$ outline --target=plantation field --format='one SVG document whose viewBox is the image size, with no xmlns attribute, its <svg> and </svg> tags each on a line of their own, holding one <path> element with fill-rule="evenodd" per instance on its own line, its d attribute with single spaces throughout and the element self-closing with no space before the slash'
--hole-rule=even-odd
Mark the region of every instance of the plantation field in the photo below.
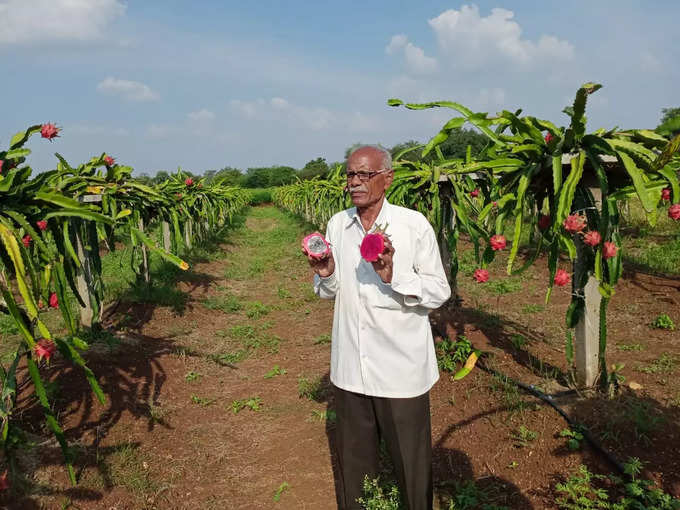
<svg viewBox="0 0 680 510">
<path fill-rule="evenodd" d="M 299 249 L 299 239 L 314 228 L 270 205 L 252 208 L 211 243 L 186 254 L 192 268 L 187 273 L 152 259 L 152 289 L 131 288 L 117 255 L 104 258 L 108 290 L 104 332 L 92 338 L 86 357 L 110 402 L 104 407 L 97 403 L 77 369 L 57 358 L 49 367 L 49 390 L 74 453 L 78 486 L 70 487 L 57 443 L 45 429 L 34 398 L 26 392 L 19 394 L 20 421 L 27 434 L 20 441 L 19 471 L 25 475 L 11 500 L 3 501 L 9 508 L 222 509 L 334 509 L 334 406 L 328 388 L 332 302 L 320 300 L 311 291 L 311 271 Z M 558 396 L 552 399 L 621 460 L 635 456 L 645 463 L 644 473 L 667 492 L 680 497 L 680 332 L 666 328 L 680 323 L 680 268 L 664 267 L 677 253 L 675 232 L 641 233 L 632 220 L 626 241 L 631 248 L 627 269 L 609 306 L 608 363 L 623 363 L 620 394 L 611 399 L 565 391 L 564 312 L 571 298 L 568 286 L 555 290 L 548 306 L 544 302 L 547 269 L 543 259 L 518 276 L 505 277 L 506 258 L 499 256 L 490 266 L 491 280 L 483 286 L 471 279 L 475 266 L 470 244 L 460 240 L 459 305 L 432 314 L 440 353 L 441 377 L 431 392 L 436 509 L 554 509 L 561 494 L 557 489 L 584 463 L 592 473 L 614 474 L 615 468 L 550 406 L 514 386 L 504 375 Z M 459 369 L 467 341 L 485 353 L 479 366 L 464 380 L 454 382 L 447 368 Z M 587 481 L 571 478 L 570 490 L 588 489 Z M 2 324 L 3 339 L 15 337 L 10 324 Z M 383 480 L 389 484 L 390 466 L 385 458 Z M 601 482 L 614 496 L 621 491 L 609 482 Z"/>
</svg>

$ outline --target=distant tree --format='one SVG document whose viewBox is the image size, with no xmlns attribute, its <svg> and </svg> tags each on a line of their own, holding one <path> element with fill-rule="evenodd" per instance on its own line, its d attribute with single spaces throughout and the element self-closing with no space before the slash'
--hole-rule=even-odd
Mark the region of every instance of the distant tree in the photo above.
<svg viewBox="0 0 680 510">
<path fill-rule="evenodd" d="M 390 149 L 391 154 L 393 159 L 403 150 L 407 149 L 421 145 L 420 142 L 413 140 L 409 140 L 409 141 L 398 144 L 394 146 Z M 420 154 L 422 150 L 415 149 L 405 154 L 402 158 L 409 161 L 415 161 L 420 158 Z"/>
<path fill-rule="evenodd" d="M 270 167 L 248 168 L 243 186 L 249 188 L 261 188 L 281 186 L 294 182 L 297 176 L 297 170 L 291 167 L 285 166 L 274 166 Z"/>
<path fill-rule="evenodd" d="M 452 131 L 448 139 L 439 146 L 445 159 L 464 159 L 469 145 L 470 147 L 472 156 L 478 155 L 488 144 L 487 138 L 483 135 L 472 129 L 461 129 L 459 128 Z M 412 147 L 416 147 L 422 144 L 413 140 L 412 140 L 395 145 L 391 150 L 393 158 L 398 155 L 399 152 Z M 408 152 L 401 157 L 405 160 L 412 161 L 419 160 L 422 150 L 420 149 L 415 149 L 412 151 Z M 432 150 L 425 158 L 425 162 L 432 162 L 439 156 Z"/>
<path fill-rule="evenodd" d="M 142 173 L 138 176 L 136 178 L 137 181 L 145 185 L 152 185 L 153 183 L 153 179 L 145 172 L 143 173 Z"/>
<path fill-rule="evenodd" d="M 674 136 L 680 133 L 680 106 L 675 108 L 666 108 L 662 109 L 662 115 L 661 122 L 655 130 L 659 134 L 670 137 Z"/>
<path fill-rule="evenodd" d="M 153 184 L 159 184 L 167 180 L 170 176 L 168 172 L 164 170 L 159 170 L 156 174 L 152 179 Z"/>
<path fill-rule="evenodd" d="M 673 108 L 664 108 L 661 110 L 662 116 L 660 123 L 663 124 L 668 121 L 675 118 L 676 117 L 680 116 L 680 107 L 675 107 Z"/>
<path fill-rule="evenodd" d="M 214 180 L 220 180 L 224 184 L 228 186 L 243 186 L 246 179 L 246 176 L 239 169 L 231 167 L 225 167 L 215 173 Z"/>
<path fill-rule="evenodd" d="M 310 179 L 317 176 L 322 178 L 325 177 L 328 172 L 329 168 L 328 164 L 326 162 L 325 158 L 319 157 L 318 158 L 311 160 L 307 163 L 305 165 L 299 174 L 299 177 L 304 180 L 305 179 Z"/>
</svg>

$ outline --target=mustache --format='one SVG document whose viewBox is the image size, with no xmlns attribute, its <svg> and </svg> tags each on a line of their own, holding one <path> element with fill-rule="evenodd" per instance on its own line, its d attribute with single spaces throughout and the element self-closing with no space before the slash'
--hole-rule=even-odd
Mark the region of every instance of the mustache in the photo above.
<svg viewBox="0 0 680 510">
<path fill-rule="evenodd" d="M 347 186 L 346 185 L 345 190 L 351 192 L 349 193 L 356 192 L 366 192 L 368 191 L 365 186 L 361 185 L 357 186 Z"/>
</svg>

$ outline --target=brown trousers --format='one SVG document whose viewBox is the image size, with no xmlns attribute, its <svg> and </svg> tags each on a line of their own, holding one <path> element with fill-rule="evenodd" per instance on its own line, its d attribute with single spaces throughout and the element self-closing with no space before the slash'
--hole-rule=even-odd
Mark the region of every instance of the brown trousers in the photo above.
<svg viewBox="0 0 680 510">
<path fill-rule="evenodd" d="M 337 416 L 336 443 L 340 478 L 340 493 L 338 497 L 341 510 L 362 509 L 356 499 L 362 496 L 363 477 L 375 478 L 378 474 L 379 440 L 384 439 L 394 465 L 401 495 L 409 510 L 431 510 L 433 499 L 432 474 L 432 455 L 429 392 L 413 398 L 393 398 L 373 397 L 346 391 L 333 386 Z"/>
</svg>

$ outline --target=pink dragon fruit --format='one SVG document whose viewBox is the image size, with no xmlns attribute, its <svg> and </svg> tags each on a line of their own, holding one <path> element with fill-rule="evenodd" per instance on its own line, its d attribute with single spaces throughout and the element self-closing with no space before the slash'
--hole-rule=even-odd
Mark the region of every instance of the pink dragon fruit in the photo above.
<svg viewBox="0 0 680 510">
<path fill-rule="evenodd" d="M 586 221 L 583 215 L 576 214 L 570 214 L 565 220 L 563 224 L 564 227 L 567 232 L 574 233 L 580 232 L 584 230 L 586 226 Z"/>
<path fill-rule="evenodd" d="M 56 350 L 56 344 L 51 340 L 46 338 L 42 338 L 35 344 L 34 351 L 39 361 L 45 358 L 48 362 Z"/>
<path fill-rule="evenodd" d="M 475 197 L 479 196 L 480 190 L 478 189 L 474 189 L 474 190 L 470 192 L 470 196 L 474 198 L 477 198 Z"/>
<path fill-rule="evenodd" d="M 475 280 L 479 283 L 483 283 L 488 281 L 489 279 L 489 274 L 488 270 L 479 268 L 481 269 L 475 269 L 473 276 Z"/>
<path fill-rule="evenodd" d="M 0 173 L 2 173 L 2 169 L 4 162 L 3 160 L 0 160 Z"/>
<path fill-rule="evenodd" d="M 54 308 L 59 308 L 59 303 L 57 294 L 54 292 L 52 292 L 49 297 L 48 304 L 49 302 L 49 307 Z"/>
<path fill-rule="evenodd" d="M 108 155 L 103 158 L 106 165 L 110 167 L 114 165 L 115 163 L 115 159 L 112 157 Z"/>
<path fill-rule="evenodd" d="M 506 238 L 502 235 L 495 235 L 490 238 L 489 244 L 494 251 L 496 251 L 502 250 L 506 247 L 507 243 Z"/>
<path fill-rule="evenodd" d="M 547 145 L 549 143 L 554 139 L 554 137 L 551 133 L 547 133 L 544 138 L 544 139 Z"/>
<path fill-rule="evenodd" d="M 55 124 L 51 123 L 46 123 L 41 126 L 41 136 L 51 141 L 54 138 L 59 136 L 58 134 L 61 128 L 57 128 Z"/>
<path fill-rule="evenodd" d="M 385 251 L 385 240 L 390 238 L 385 232 L 387 227 L 386 224 L 384 228 L 377 224 L 373 232 L 365 235 L 360 246 L 360 252 L 365 261 L 372 262 L 377 261 L 379 256 Z"/>
<path fill-rule="evenodd" d="M 36 224 L 41 231 L 45 231 L 47 228 L 48 224 L 46 220 L 40 220 L 36 222 Z"/>
<path fill-rule="evenodd" d="M 590 246 L 595 247 L 599 245 L 601 241 L 601 234 L 597 231 L 589 231 L 585 233 L 583 240 L 585 244 Z"/>
<path fill-rule="evenodd" d="M 551 219 L 550 216 L 541 214 L 538 220 L 538 226 L 540 230 L 545 230 L 549 228 L 551 223 Z"/>
<path fill-rule="evenodd" d="M 603 257 L 605 260 L 611 258 L 615 256 L 618 250 L 618 248 L 616 244 L 612 242 L 605 242 L 603 246 Z"/>
<path fill-rule="evenodd" d="M 676 220 L 680 220 L 680 203 L 672 205 L 669 209 L 668 214 L 668 215 L 671 219 Z"/>
<path fill-rule="evenodd" d="M 319 232 L 315 232 L 308 235 L 302 240 L 302 246 L 306 253 L 310 255 L 312 258 L 319 259 L 323 258 L 330 253 L 330 245 L 323 236 Z"/>
<path fill-rule="evenodd" d="M 185 181 L 185 185 L 188 186 L 192 186 L 193 184 L 193 179 L 191 178 L 187 178 Z"/>
<path fill-rule="evenodd" d="M 30 235 L 26 234 L 22 239 L 22 243 L 24 244 L 25 248 L 29 248 L 31 241 L 32 243 L 32 238 Z"/>
<path fill-rule="evenodd" d="M 555 285 L 560 286 L 564 286 L 570 283 L 571 279 L 569 274 L 568 272 L 562 269 L 558 269 L 555 274 L 554 281 Z"/>
<path fill-rule="evenodd" d="M 662 190 L 662 200 L 666 201 L 670 201 L 671 199 L 671 189 L 667 187 Z"/>
</svg>

